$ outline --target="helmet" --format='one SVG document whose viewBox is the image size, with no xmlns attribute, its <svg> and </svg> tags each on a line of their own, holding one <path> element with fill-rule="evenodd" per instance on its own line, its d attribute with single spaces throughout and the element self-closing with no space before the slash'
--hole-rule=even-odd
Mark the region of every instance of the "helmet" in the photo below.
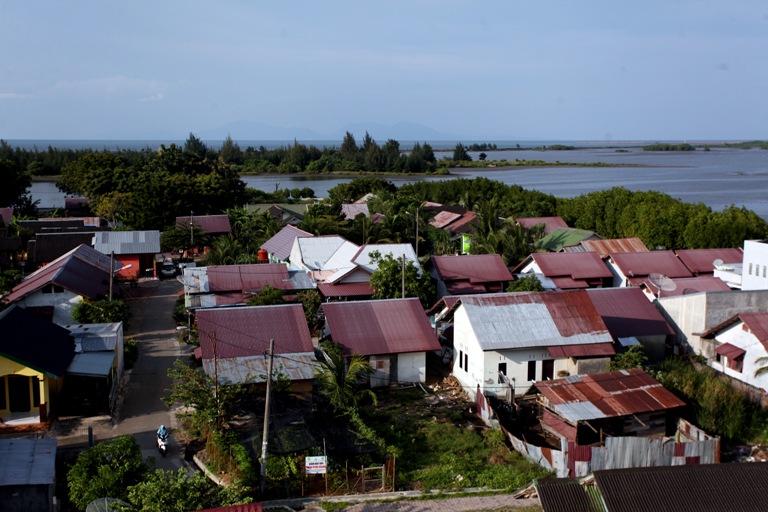
<svg viewBox="0 0 768 512">
<path fill-rule="evenodd" d="M 164 430 L 165 428 L 165 427 L 162 423 L 159 428 L 160 430 Z"/>
</svg>

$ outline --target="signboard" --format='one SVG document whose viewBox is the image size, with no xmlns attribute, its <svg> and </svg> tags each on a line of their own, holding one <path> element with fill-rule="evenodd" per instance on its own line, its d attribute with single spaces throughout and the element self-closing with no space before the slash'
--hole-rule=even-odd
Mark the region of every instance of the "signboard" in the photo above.
<svg viewBox="0 0 768 512">
<path fill-rule="evenodd" d="M 307 456 L 305 459 L 305 470 L 306 474 L 326 474 L 326 456 Z"/>
</svg>

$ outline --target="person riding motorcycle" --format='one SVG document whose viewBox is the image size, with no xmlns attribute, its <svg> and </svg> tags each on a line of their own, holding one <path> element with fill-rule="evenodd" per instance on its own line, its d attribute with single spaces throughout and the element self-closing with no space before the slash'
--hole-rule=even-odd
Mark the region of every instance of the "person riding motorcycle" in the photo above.
<svg viewBox="0 0 768 512">
<path fill-rule="evenodd" d="M 158 437 L 163 439 L 168 436 L 168 431 L 165 426 L 161 424 L 157 431 L 157 435 Z"/>
</svg>

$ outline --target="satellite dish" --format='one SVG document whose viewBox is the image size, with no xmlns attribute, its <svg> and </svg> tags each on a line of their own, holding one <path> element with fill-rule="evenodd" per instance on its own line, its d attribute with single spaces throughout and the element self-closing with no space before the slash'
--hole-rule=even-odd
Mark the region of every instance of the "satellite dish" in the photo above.
<svg viewBox="0 0 768 512">
<path fill-rule="evenodd" d="M 723 265 L 724 263 L 722 259 L 716 258 L 712 263 L 715 268 L 716 268 Z"/>
<path fill-rule="evenodd" d="M 648 281 L 655 287 L 660 291 L 674 291 L 678 286 L 667 276 L 663 274 L 656 273 L 652 273 L 648 275 Z"/>
</svg>

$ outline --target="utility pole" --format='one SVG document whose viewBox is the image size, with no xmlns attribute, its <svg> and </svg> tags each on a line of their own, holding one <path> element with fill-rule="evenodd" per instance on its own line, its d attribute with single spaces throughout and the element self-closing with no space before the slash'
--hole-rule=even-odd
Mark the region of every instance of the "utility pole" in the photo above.
<svg viewBox="0 0 768 512">
<path fill-rule="evenodd" d="M 270 396 L 273 364 L 274 348 L 274 338 L 270 339 L 268 368 L 267 375 L 265 404 L 263 428 L 262 439 L 262 451 L 260 465 L 261 480 L 260 483 L 261 493 L 263 496 L 265 485 L 266 476 L 267 454 L 268 432 Z"/>
<path fill-rule="evenodd" d="M 405 274 L 406 256 L 404 253 L 402 256 L 402 298 L 405 298 L 406 294 L 405 287 Z"/>
<path fill-rule="evenodd" d="M 109 274 L 109 301 L 111 302 L 113 299 L 113 281 L 114 271 L 113 267 L 114 261 L 114 251 L 111 251 L 110 255 Z"/>
<path fill-rule="evenodd" d="M 193 211 L 190 211 L 190 258 L 192 257 L 192 253 L 194 249 L 194 232 L 193 215 Z"/>
<path fill-rule="evenodd" d="M 418 260 L 419 254 L 418 255 L 419 241 L 419 211 L 420 207 L 419 205 L 416 209 L 416 214 L 415 219 L 416 223 L 416 227 L 415 234 L 416 232 L 415 248 L 416 256 Z"/>
</svg>

